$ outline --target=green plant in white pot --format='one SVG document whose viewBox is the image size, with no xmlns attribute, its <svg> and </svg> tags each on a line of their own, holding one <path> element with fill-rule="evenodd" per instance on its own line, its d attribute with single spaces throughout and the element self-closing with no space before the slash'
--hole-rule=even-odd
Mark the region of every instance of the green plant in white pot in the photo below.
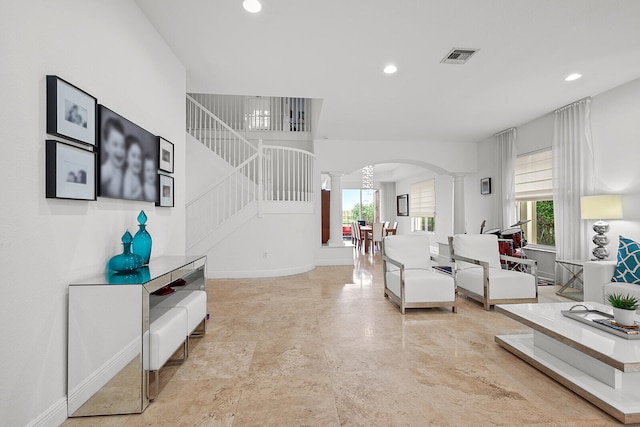
<svg viewBox="0 0 640 427">
<path fill-rule="evenodd" d="M 621 325 L 630 326 L 635 325 L 635 312 L 639 307 L 639 302 L 637 298 L 628 294 L 626 295 L 614 293 L 607 295 L 607 299 L 613 308 L 615 322 Z"/>
</svg>

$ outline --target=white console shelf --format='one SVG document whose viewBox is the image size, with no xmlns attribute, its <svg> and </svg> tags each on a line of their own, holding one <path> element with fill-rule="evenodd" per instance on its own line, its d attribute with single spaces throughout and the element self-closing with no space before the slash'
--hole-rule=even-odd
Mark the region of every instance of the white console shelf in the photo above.
<svg viewBox="0 0 640 427">
<path fill-rule="evenodd" d="M 150 401 L 150 381 L 157 380 L 149 371 L 150 327 L 150 294 L 182 278 L 186 283 L 179 289 L 206 291 L 205 271 L 206 256 L 152 258 L 149 265 L 127 274 L 104 274 L 69 285 L 68 362 L 68 417 L 139 413 L 144 412 Z"/>
</svg>

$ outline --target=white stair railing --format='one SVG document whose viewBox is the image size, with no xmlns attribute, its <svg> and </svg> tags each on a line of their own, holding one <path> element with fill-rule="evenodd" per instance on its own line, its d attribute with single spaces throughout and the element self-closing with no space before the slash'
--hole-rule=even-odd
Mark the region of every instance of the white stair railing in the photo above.
<svg viewBox="0 0 640 427">
<path fill-rule="evenodd" d="M 312 100 L 308 98 L 228 95 L 194 93 L 189 93 L 189 97 L 198 103 L 233 129 L 240 132 L 248 131 L 255 132 L 266 131 L 300 133 L 311 132 L 311 124 L 309 119 L 311 116 Z"/>
<path fill-rule="evenodd" d="M 315 188 L 314 161 L 316 156 L 306 151 L 292 148 L 271 146 L 263 146 L 263 199 L 267 201 L 283 201 L 312 202 Z"/>
<path fill-rule="evenodd" d="M 188 133 L 198 140 L 235 168 L 257 153 L 257 148 L 230 127 L 209 111 L 192 97 L 188 95 L 186 96 L 187 120 L 186 127 Z"/>
<path fill-rule="evenodd" d="M 233 216 L 258 199 L 259 187 L 255 179 L 258 175 L 259 157 L 256 153 L 220 181 L 208 189 L 199 196 L 186 204 L 186 244 L 188 249 L 205 239 Z"/>
<path fill-rule="evenodd" d="M 262 216 L 263 208 L 263 201 L 274 202 L 299 202 L 308 203 L 314 201 L 315 178 L 315 155 L 306 151 L 293 148 L 274 146 L 263 146 L 262 141 L 255 147 L 187 94 L 187 131 L 194 137 L 233 166 L 234 170 L 217 183 L 210 187 L 200 195 L 186 204 L 186 242 L 188 250 L 202 242 L 201 247 L 212 242 L 204 240 L 212 236 L 225 236 L 219 229 L 234 216 L 253 204 L 257 210 L 252 214 Z"/>
</svg>

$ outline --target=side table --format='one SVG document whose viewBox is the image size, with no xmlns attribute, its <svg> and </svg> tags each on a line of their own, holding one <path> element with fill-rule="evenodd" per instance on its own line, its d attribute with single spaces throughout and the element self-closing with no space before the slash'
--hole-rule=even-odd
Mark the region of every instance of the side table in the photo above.
<svg viewBox="0 0 640 427">
<path fill-rule="evenodd" d="M 583 271 L 585 260 L 555 260 L 556 264 L 565 270 L 569 272 L 571 277 L 566 281 L 556 293 L 558 295 L 577 301 L 583 301 L 584 297 L 582 288 L 583 284 Z M 568 288 L 575 288 L 575 285 L 579 285 L 579 291 L 567 291 Z"/>
</svg>

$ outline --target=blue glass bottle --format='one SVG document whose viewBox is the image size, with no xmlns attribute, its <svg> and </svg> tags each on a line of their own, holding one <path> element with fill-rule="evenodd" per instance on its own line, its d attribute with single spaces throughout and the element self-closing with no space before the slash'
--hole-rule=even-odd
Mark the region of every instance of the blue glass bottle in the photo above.
<svg viewBox="0 0 640 427">
<path fill-rule="evenodd" d="M 108 263 L 109 269 L 118 272 L 126 272 L 136 270 L 142 266 L 142 258 L 138 255 L 131 252 L 132 237 L 128 229 L 122 237 L 123 253 L 115 256 L 110 259 Z"/>
<path fill-rule="evenodd" d="M 152 246 L 152 239 L 150 235 L 146 229 L 146 225 L 147 217 L 143 210 L 142 210 L 137 218 L 139 223 L 139 229 L 136 233 L 133 239 L 133 253 L 139 255 L 143 260 L 143 265 L 147 265 L 149 263 Z"/>
</svg>

